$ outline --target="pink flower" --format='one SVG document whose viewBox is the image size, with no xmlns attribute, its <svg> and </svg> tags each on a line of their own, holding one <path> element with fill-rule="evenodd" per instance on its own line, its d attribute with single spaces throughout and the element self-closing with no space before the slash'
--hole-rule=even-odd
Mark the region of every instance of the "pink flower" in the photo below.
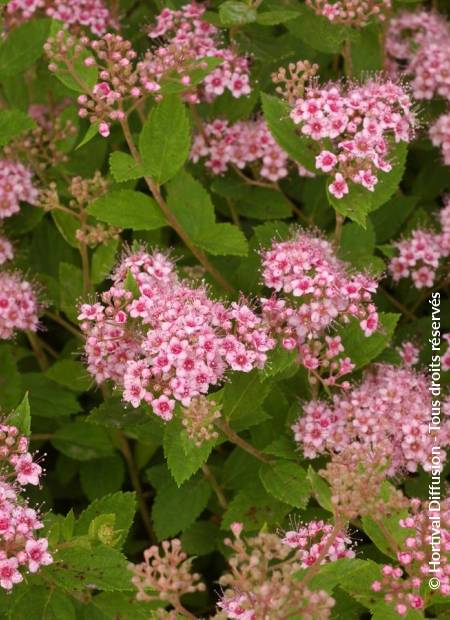
<svg viewBox="0 0 450 620">
<path fill-rule="evenodd" d="M 44 538 L 39 540 L 28 540 L 25 546 L 28 562 L 28 567 L 31 573 L 37 572 L 41 566 L 50 565 L 53 561 L 53 557 L 47 552 L 48 544 L 48 540 Z"/>
<path fill-rule="evenodd" d="M 38 464 L 33 462 L 31 454 L 27 453 L 17 457 L 13 462 L 19 484 L 24 485 L 28 484 L 37 485 L 39 484 L 39 478 L 42 472 L 42 468 Z"/>
<path fill-rule="evenodd" d="M 0 560 L 0 586 L 6 590 L 11 590 L 15 584 L 19 583 L 23 581 L 23 577 L 18 570 L 18 560 L 14 557 L 10 557 L 12 558 Z"/>
<path fill-rule="evenodd" d="M 170 420 L 172 417 L 173 413 L 172 413 L 175 406 L 175 401 L 167 398 L 164 394 L 158 398 L 152 401 L 152 408 L 156 415 L 157 415 L 166 421 Z"/>
<path fill-rule="evenodd" d="M 348 186 L 341 173 L 336 173 L 334 177 L 334 181 L 328 186 L 329 192 L 337 198 L 340 199 L 349 192 Z"/>
<path fill-rule="evenodd" d="M 316 158 L 316 168 L 317 168 L 325 172 L 330 172 L 337 162 L 337 158 L 334 154 L 329 151 L 323 150 Z"/>
</svg>

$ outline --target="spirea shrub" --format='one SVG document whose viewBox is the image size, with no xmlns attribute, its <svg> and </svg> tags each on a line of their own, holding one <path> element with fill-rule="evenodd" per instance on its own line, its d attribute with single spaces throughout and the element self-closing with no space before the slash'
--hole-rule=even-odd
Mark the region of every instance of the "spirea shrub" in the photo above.
<svg viewBox="0 0 450 620">
<path fill-rule="evenodd" d="M 450 433 L 450 304 L 449 297 L 450 215 L 450 10 L 447 1 L 394 0 L 158 0 L 3 0 L 0 58 L 0 620 L 367 620 L 447 620 L 450 612 L 450 491 L 448 486 Z"/>
</svg>

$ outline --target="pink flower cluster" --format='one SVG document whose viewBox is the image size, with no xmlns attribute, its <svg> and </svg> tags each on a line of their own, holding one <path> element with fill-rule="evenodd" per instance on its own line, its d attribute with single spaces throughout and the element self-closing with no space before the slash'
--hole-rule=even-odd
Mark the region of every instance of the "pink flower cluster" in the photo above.
<svg viewBox="0 0 450 620">
<path fill-rule="evenodd" d="M 234 303 L 228 306 L 210 299 L 204 287 L 195 288 L 177 277 L 174 264 L 168 257 L 158 252 L 149 254 L 142 250 L 123 260 L 113 276 L 113 286 L 102 295 L 100 303 L 82 305 L 79 319 L 86 336 L 86 352 L 89 370 L 100 383 L 106 379 L 111 379 L 123 388 L 123 399 L 136 407 L 143 401 L 150 403 L 155 414 L 166 420 L 171 419 L 176 400 L 188 407 L 192 398 L 207 393 L 210 387 L 222 381 L 227 370 L 246 372 L 264 365 L 268 352 L 276 344 L 264 327 L 260 318 L 244 303 Z M 127 288 L 130 277 L 134 283 L 134 293 Z"/>
<path fill-rule="evenodd" d="M 236 54 L 234 50 L 229 47 L 224 47 L 220 39 L 220 31 L 213 25 L 202 18 L 207 8 L 203 5 L 194 2 L 183 6 L 178 10 L 166 8 L 157 16 L 157 23 L 149 32 L 149 36 L 154 39 L 164 38 L 167 44 L 156 51 L 155 56 L 162 58 L 167 62 L 167 58 L 182 50 L 189 56 L 197 61 L 207 58 L 216 58 L 222 61 L 202 82 L 198 89 L 192 90 L 188 98 L 190 103 L 197 103 L 201 100 L 211 101 L 228 90 L 236 98 L 247 95 L 251 92 L 249 77 L 249 64 L 247 59 Z"/>
<path fill-rule="evenodd" d="M 440 504 L 440 511 L 437 505 L 415 499 L 410 500 L 411 509 L 408 517 L 400 520 L 400 526 L 407 531 L 407 536 L 397 555 L 397 559 L 402 568 L 385 565 L 382 569 L 381 579 L 372 583 L 372 591 L 383 593 L 385 602 L 392 604 L 399 615 L 405 616 L 410 609 L 422 609 L 424 605 L 423 593 L 425 588 L 429 592 L 428 580 L 432 577 L 439 579 L 440 583 L 438 594 L 445 596 L 450 596 L 450 563 L 448 558 L 450 550 L 450 500 L 447 496 Z M 432 550 L 432 541 L 436 540 L 439 535 L 441 553 L 439 565 L 434 565 L 436 572 L 431 573 Z M 432 604 L 432 597 L 428 604 Z"/>
<path fill-rule="evenodd" d="M 438 117 L 436 121 L 431 126 L 429 130 L 429 135 L 433 145 L 441 149 L 444 162 L 445 165 L 450 165 L 450 113 L 446 113 Z"/>
<path fill-rule="evenodd" d="M 35 290 L 32 284 L 24 279 L 21 273 L 8 271 L 6 272 L 0 272 L 0 339 L 8 339 L 12 337 L 15 330 L 24 330 L 37 331 L 38 327 L 38 316 L 40 308 Z"/>
<path fill-rule="evenodd" d="M 345 531 L 337 535 L 330 545 L 330 538 L 333 533 L 333 525 L 320 520 L 321 521 L 312 521 L 303 526 L 298 527 L 297 529 L 285 532 L 282 542 L 291 548 L 296 550 L 297 557 L 299 558 L 302 568 L 307 568 L 315 564 L 323 552 L 327 550 L 319 563 L 323 564 L 345 558 L 355 558 L 355 552 L 350 548 L 352 541 Z"/>
<path fill-rule="evenodd" d="M 385 14 L 392 6 L 391 0 L 339 0 L 335 1 L 323 0 L 306 0 L 307 5 L 313 9 L 316 14 L 326 17 L 332 22 L 345 24 L 358 27 L 366 25 L 372 18 L 383 22 L 386 18 Z"/>
<path fill-rule="evenodd" d="M 6 13 L 9 18 L 26 20 L 34 16 L 37 11 L 41 11 L 49 17 L 63 22 L 68 26 L 77 25 L 84 26 L 90 29 L 92 33 L 99 36 L 103 35 L 110 26 L 114 26 L 109 10 L 102 0 L 10 0 L 6 7 Z"/>
<path fill-rule="evenodd" d="M 377 288 L 376 280 L 362 273 L 351 273 L 347 264 L 337 258 L 332 244 L 324 239 L 309 232 L 300 230 L 292 240 L 272 243 L 271 248 L 262 252 L 263 283 L 276 292 L 272 297 L 261 299 L 263 317 L 274 333 L 281 336 L 283 346 L 289 350 L 297 350 L 300 362 L 314 374 L 325 370 L 329 375 L 325 382 L 329 385 L 336 384 L 337 379 L 351 371 L 353 366 L 349 358 L 341 358 L 337 361 L 331 361 L 344 351 L 340 337 L 328 334 L 337 326 L 348 323 L 352 317 L 357 320 L 366 336 L 373 334 L 378 325 L 378 315 L 372 297 Z"/>
<path fill-rule="evenodd" d="M 412 138 L 415 125 L 415 118 L 410 97 L 402 86 L 391 81 L 370 80 L 361 85 L 332 83 L 321 87 L 313 82 L 306 87 L 304 96 L 296 100 L 290 115 L 294 122 L 299 125 L 302 134 L 319 143 L 321 150 L 316 159 L 316 168 L 327 174 L 333 175 L 333 180 L 328 188 L 332 195 L 340 199 L 349 192 L 349 181 L 359 185 L 373 192 L 378 180 L 378 171 L 390 172 L 393 162 L 389 161 L 389 155 L 392 148 L 392 142 L 409 142 Z"/>
<path fill-rule="evenodd" d="M 34 460 L 28 449 L 29 445 L 27 437 L 21 435 L 15 426 L 0 423 L 0 460 L 2 464 L 0 472 L 0 586 L 6 590 L 11 590 L 14 585 L 23 581 L 23 573 L 27 570 L 32 573 L 36 573 L 40 567 L 52 563 L 52 556 L 47 552 L 48 542 L 46 538 L 37 538 L 36 531 L 44 527 L 37 512 L 29 507 L 22 495 L 23 487 L 29 484 L 38 486 L 42 468 Z"/>
<path fill-rule="evenodd" d="M 212 122 L 204 125 L 204 132 L 195 136 L 190 158 L 196 163 L 201 158 L 206 158 L 205 166 L 211 169 L 214 174 L 223 174 L 231 165 L 243 170 L 248 164 L 257 164 L 259 176 L 275 182 L 288 175 L 288 155 L 278 145 L 273 138 L 264 120 L 260 119 L 255 121 L 241 121 L 231 125 L 225 120 L 217 119 Z"/>
<path fill-rule="evenodd" d="M 413 77 L 411 83 L 413 95 L 416 99 L 432 99 L 436 94 L 450 100 L 450 82 L 448 78 L 448 68 L 450 61 L 450 34 L 448 24 L 445 18 L 436 13 L 424 11 L 413 12 L 405 11 L 399 13 L 390 20 L 386 38 L 386 50 L 389 61 L 389 68 L 394 75 L 399 73 Z"/>
<path fill-rule="evenodd" d="M 389 271 L 396 283 L 403 278 L 411 277 L 416 288 L 419 289 L 433 286 L 438 268 L 442 265 L 443 261 L 450 255 L 450 199 L 446 198 L 444 207 L 439 213 L 438 218 L 441 228 L 440 233 L 431 230 L 417 229 L 413 231 L 410 238 L 399 241 L 395 245 L 399 252 L 398 256 L 394 257 L 389 264 Z"/>
<path fill-rule="evenodd" d="M 11 242 L 4 236 L 0 234 L 0 266 L 7 262 L 13 259 L 14 255 L 13 247 Z"/>
<path fill-rule="evenodd" d="M 430 455 L 434 442 L 428 431 L 431 398 L 428 388 L 428 381 L 425 373 L 414 372 L 411 368 L 379 364 L 366 371 L 360 384 L 348 392 L 335 395 L 331 402 L 311 401 L 304 405 L 303 414 L 292 427 L 295 438 L 307 458 L 314 458 L 327 452 L 341 452 L 356 442 L 370 447 L 385 445 L 390 464 L 387 474 L 392 475 L 398 472 L 415 472 L 420 464 L 426 472 L 430 470 Z M 450 420 L 444 420 L 437 438 L 437 445 L 442 447 L 441 458 L 443 463 L 446 457 L 444 448 L 450 444 Z"/>
<path fill-rule="evenodd" d="M 37 202 L 38 191 L 33 184 L 33 174 L 31 170 L 18 162 L 5 159 L 0 159 L 0 220 L 11 216 L 20 211 L 20 202 L 22 201 L 33 205 Z"/>
</svg>

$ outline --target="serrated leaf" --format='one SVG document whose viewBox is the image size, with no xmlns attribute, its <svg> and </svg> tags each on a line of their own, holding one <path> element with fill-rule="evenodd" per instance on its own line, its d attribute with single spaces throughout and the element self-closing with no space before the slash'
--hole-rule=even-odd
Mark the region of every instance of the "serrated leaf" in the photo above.
<svg viewBox="0 0 450 620">
<path fill-rule="evenodd" d="M 90 142 L 93 138 L 97 136 L 99 131 L 99 124 L 97 123 L 92 123 L 87 130 L 83 137 L 77 145 L 75 150 L 77 150 L 81 148 Z"/>
<path fill-rule="evenodd" d="M 289 21 L 298 17 L 300 13 L 296 10 L 284 9 L 276 9 L 262 12 L 257 14 L 256 20 L 258 24 L 265 26 L 271 26 L 281 24 Z"/>
<path fill-rule="evenodd" d="M 12 110 L 4 110 L 0 111 L 0 146 L 4 146 L 10 142 L 14 138 L 29 130 L 33 129 L 36 125 L 35 121 L 25 113 L 19 110 L 14 109 Z"/>
<path fill-rule="evenodd" d="M 101 545 L 91 549 L 83 547 L 69 547 L 60 549 L 54 556 L 54 563 L 45 569 L 45 573 L 58 585 L 69 592 L 88 588 L 109 591 L 128 591 L 132 589 L 131 580 L 131 573 L 128 569 L 128 560 L 118 550 L 111 547 Z"/>
<path fill-rule="evenodd" d="M 318 153 L 317 144 L 301 135 L 299 133 L 296 126 L 289 116 L 290 109 L 287 103 L 275 96 L 261 93 L 261 99 L 265 119 L 272 135 L 276 141 L 289 155 L 293 159 L 302 165 L 308 170 L 313 172 L 317 172 L 315 166 L 315 157 Z"/>
<path fill-rule="evenodd" d="M 233 522 L 243 522 L 246 533 L 258 531 L 265 525 L 269 527 L 277 526 L 291 509 L 289 505 L 276 499 L 270 494 L 268 494 L 257 478 L 255 483 L 238 492 L 230 502 L 223 516 L 221 528 L 227 530 Z"/>
<path fill-rule="evenodd" d="M 141 166 L 134 160 L 132 156 L 126 153 L 118 151 L 114 151 L 110 155 L 109 159 L 110 171 L 116 182 L 123 182 L 140 178 L 144 176 L 144 172 Z"/>
<path fill-rule="evenodd" d="M 115 514 L 115 529 L 121 532 L 121 536 L 118 542 L 119 546 L 123 545 L 133 521 L 136 510 L 136 500 L 135 493 L 129 492 L 119 492 L 103 497 L 92 502 L 81 514 L 75 526 L 75 535 L 87 535 L 91 521 L 96 518 L 104 514 Z"/>
<path fill-rule="evenodd" d="M 197 447 L 194 442 L 189 443 L 183 440 L 184 429 L 179 419 L 175 418 L 166 426 L 163 441 L 164 454 L 167 461 L 167 465 L 178 487 L 186 481 L 207 461 L 215 442 L 211 441 L 204 442 L 200 447 Z"/>
<path fill-rule="evenodd" d="M 22 590 L 21 594 L 12 603 L 9 618 L 13 619 L 42 620 L 75 620 L 76 617 L 75 608 L 70 596 L 57 589 L 40 586 L 29 586 Z"/>
<path fill-rule="evenodd" d="M 147 620 L 152 617 L 152 610 L 159 607 L 163 607 L 164 603 L 159 600 L 148 602 L 141 602 L 136 600 L 136 597 L 129 593 L 111 592 L 97 594 L 91 600 L 91 604 L 94 609 L 102 615 L 100 616 L 95 616 L 91 619 L 90 613 L 87 608 L 84 620 Z"/>
<path fill-rule="evenodd" d="M 30 406 L 34 416 L 48 418 L 65 419 L 65 417 L 79 412 L 81 408 L 76 396 L 73 392 L 66 389 L 41 373 L 22 373 L 22 384 L 24 389 L 28 390 L 29 394 Z"/>
<path fill-rule="evenodd" d="M 9 424 L 16 426 L 20 433 L 26 436 L 29 436 L 31 431 L 31 413 L 28 395 L 28 393 L 26 393 L 20 404 L 16 408 L 13 413 L 9 416 L 8 421 Z"/>
<path fill-rule="evenodd" d="M 60 307 L 71 320 L 76 321 L 78 314 L 78 305 L 81 301 L 84 292 L 83 281 L 83 277 L 81 269 L 70 263 L 62 262 L 59 266 L 60 303 Z"/>
<path fill-rule="evenodd" d="M 75 392 L 82 392 L 87 391 L 92 383 L 92 378 L 88 375 L 85 367 L 82 363 L 75 360 L 67 359 L 63 359 L 56 362 L 45 372 L 46 376 L 53 381 Z"/>
<path fill-rule="evenodd" d="M 112 239 L 107 242 L 97 247 L 92 255 L 91 268 L 91 279 L 94 284 L 99 284 L 109 275 L 115 262 L 117 250 L 119 249 L 119 239 Z"/>
<path fill-rule="evenodd" d="M 360 368 L 366 365 L 378 356 L 389 344 L 400 316 L 399 314 L 391 313 L 379 313 L 379 326 L 377 330 L 373 335 L 366 337 L 361 329 L 357 320 L 351 319 L 350 323 L 339 331 L 345 351 L 345 355 L 350 357 L 356 368 Z"/>
<path fill-rule="evenodd" d="M 52 437 L 52 445 L 58 450 L 70 458 L 80 461 L 85 461 L 111 455 L 114 450 L 110 439 L 106 431 L 100 427 L 95 426 L 79 420 L 66 424 L 56 430 Z"/>
<path fill-rule="evenodd" d="M 47 39 L 49 33 L 51 20 L 47 19 L 33 19 L 22 24 L 11 30 L 3 40 L 0 46 L 0 78 L 13 76 L 23 72 L 42 56 L 44 43 Z"/>
<path fill-rule="evenodd" d="M 243 234 L 237 227 L 230 224 L 216 224 L 214 207 L 208 193 L 201 184 L 185 171 L 180 171 L 168 185 L 168 193 L 167 202 L 169 207 L 179 223 L 195 245 L 214 255 L 231 255 L 246 256 L 248 249 L 247 242 Z"/>
<path fill-rule="evenodd" d="M 290 32 L 316 50 L 327 53 L 335 53 L 341 51 L 341 47 L 344 41 L 351 36 L 351 31 L 348 27 L 337 24 L 333 24 L 330 20 L 323 16 L 317 15 L 309 8 L 305 5 L 300 5 L 298 8 L 299 18 L 287 22 L 287 27 Z"/>
<path fill-rule="evenodd" d="M 178 488 L 174 482 L 159 490 L 153 505 L 152 513 L 152 517 L 156 534 L 160 540 L 172 537 L 183 531 L 189 527 L 205 509 L 211 494 L 211 488 L 206 480 L 202 478 L 196 478 L 188 481 Z"/>
<path fill-rule="evenodd" d="M 305 508 L 310 495 L 310 486 L 307 479 L 306 472 L 303 468 L 294 463 L 285 461 L 279 461 L 273 464 L 262 465 L 259 472 L 260 478 L 267 492 L 274 496 L 278 500 L 298 508 Z"/>
<path fill-rule="evenodd" d="M 183 550 L 190 555 L 205 555 L 211 553 L 217 548 L 217 544 L 220 533 L 219 527 L 214 523 L 210 521 L 198 521 L 184 531 L 180 538 Z"/>
<path fill-rule="evenodd" d="M 322 507 L 331 512 L 333 512 L 333 505 L 331 499 L 331 491 L 329 486 L 327 482 L 309 465 L 307 472 L 307 478 L 309 481 L 314 495 L 317 501 Z"/>
<path fill-rule="evenodd" d="M 121 489 L 125 478 L 125 470 L 122 458 L 118 455 L 82 462 L 80 466 L 80 482 L 84 493 L 91 501 L 104 496 L 115 492 Z"/>
<path fill-rule="evenodd" d="M 251 186 L 247 184 L 237 177 L 230 174 L 229 176 L 216 178 L 211 187 L 212 191 L 226 198 L 232 199 L 235 203 L 235 208 L 239 215 L 252 219 L 264 220 L 269 219 L 280 219 L 292 217 L 292 209 L 289 201 L 282 192 L 274 189 Z"/>
<path fill-rule="evenodd" d="M 168 225 L 160 209 L 154 199 L 143 193 L 130 190 L 113 190 L 94 201 L 87 209 L 88 213 L 96 218 L 113 226 L 135 230 L 155 230 Z"/>
<path fill-rule="evenodd" d="M 219 13 L 221 24 L 226 27 L 233 26 L 242 26 L 256 21 L 256 10 L 247 3 L 236 0 L 228 0 L 222 2 L 219 8 Z"/>
<path fill-rule="evenodd" d="M 232 376 L 232 380 L 223 387 L 222 410 L 222 415 L 234 425 L 240 421 L 240 419 L 246 416 L 252 416 L 256 409 L 262 405 L 270 390 L 270 383 L 262 382 L 257 370 L 250 373 L 236 373 Z"/>
<path fill-rule="evenodd" d="M 163 184 L 174 176 L 183 165 L 188 157 L 191 139 L 189 121 L 185 107 L 177 95 L 169 95 L 153 109 L 141 132 L 139 142 L 139 148 L 145 173 L 152 177 L 156 183 Z"/>
</svg>

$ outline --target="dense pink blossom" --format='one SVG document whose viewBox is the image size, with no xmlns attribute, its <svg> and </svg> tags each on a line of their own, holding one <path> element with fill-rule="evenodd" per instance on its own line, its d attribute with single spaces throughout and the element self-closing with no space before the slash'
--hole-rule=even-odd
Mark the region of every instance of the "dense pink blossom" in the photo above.
<svg viewBox="0 0 450 620">
<path fill-rule="evenodd" d="M 404 341 L 397 349 L 400 356 L 404 365 L 410 367 L 414 366 L 418 363 L 420 350 L 414 343 L 409 341 Z"/>
<path fill-rule="evenodd" d="M 0 234 L 0 266 L 7 262 L 13 259 L 14 255 L 13 245 L 6 237 Z"/>
<path fill-rule="evenodd" d="M 101 302 L 82 305 L 79 319 L 86 336 L 86 353 L 89 370 L 99 383 L 109 378 L 122 387 L 124 400 L 136 407 L 143 401 L 151 404 L 156 415 L 166 420 L 171 419 L 176 400 L 188 407 L 192 398 L 208 392 L 209 388 L 221 382 L 229 370 L 248 372 L 265 364 L 267 353 L 275 344 L 258 316 L 243 302 L 227 305 L 209 298 L 204 286 L 196 288 L 177 277 L 173 261 L 159 252 L 149 254 L 142 250 L 124 259 L 113 275 L 113 286 L 101 296 Z M 135 279 L 137 290 L 133 293 L 127 289 L 127 276 Z"/>
<path fill-rule="evenodd" d="M 395 282 L 407 277 L 411 277 L 416 288 L 419 289 L 432 287 L 435 282 L 437 270 L 441 267 L 444 261 L 450 254 L 450 199 L 446 198 L 444 205 L 438 215 L 441 230 L 438 232 L 431 230 L 418 229 L 414 230 L 409 238 L 401 240 L 395 244 L 399 254 L 389 262 L 389 271 Z"/>
<path fill-rule="evenodd" d="M 27 502 L 23 495 L 24 491 L 23 487 L 29 484 L 37 485 L 43 470 L 34 460 L 29 450 L 29 442 L 27 438 L 19 433 L 18 429 L 14 426 L 2 423 L 0 428 L 0 586 L 6 590 L 11 590 L 14 585 L 21 582 L 26 571 L 33 573 L 37 572 L 41 567 L 52 563 L 52 557 L 48 550 L 48 542 L 46 538 L 37 538 L 37 530 L 44 528 L 37 512 L 28 506 Z"/>
<path fill-rule="evenodd" d="M 232 125 L 226 120 L 217 119 L 203 126 L 203 133 L 196 134 L 191 153 L 191 158 L 195 163 L 202 158 L 206 158 L 205 166 L 209 168 L 215 174 L 225 173 L 232 165 L 242 170 L 250 164 L 256 164 L 260 176 L 274 182 L 287 176 L 288 172 L 288 155 L 274 140 L 264 120 L 260 119 L 253 121 L 241 121 Z"/>
<path fill-rule="evenodd" d="M 10 0 L 6 7 L 6 13 L 9 18 L 26 20 L 34 16 L 37 11 L 41 11 L 49 17 L 63 22 L 68 26 L 77 25 L 84 26 L 90 29 L 93 34 L 100 36 L 104 34 L 109 27 L 114 26 L 109 10 L 103 0 Z"/>
<path fill-rule="evenodd" d="M 149 36 L 153 39 L 163 39 L 165 44 L 156 50 L 149 60 L 150 64 L 157 62 L 169 63 L 180 55 L 185 55 L 193 60 L 200 60 L 206 58 L 216 58 L 222 61 L 200 84 L 198 88 L 192 89 L 188 98 L 191 104 L 202 100 L 211 101 L 228 90 L 236 98 L 247 95 L 251 92 L 249 77 L 249 64 L 247 59 L 239 55 L 230 47 L 225 47 L 220 37 L 220 30 L 203 18 L 207 6 L 193 2 L 182 6 L 178 11 L 166 7 L 156 18 L 156 25 L 149 30 Z M 151 65 L 150 73 L 157 73 Z"/>
<path fill-rule="evenodd" d="M 273 243 L 271 248 L 262 252 L 262 272 L 264 285 L 275 291 L 273 297 L 261 299 L 263 316 L 275 334 L 280 335 L 284 348 L 298 351 L 300 363 L 315 373 L 323 371 L 328 373 L 327 384 L 335 384 L 338 379 L 352 370 L 353 366 L 350 359 L 340 355 L 344 350 L 340 337 L 334 333 L 337 326 L 348 323 L 351 318 L 355 318 L 366 336 L 370 336 L 378 328 L 378 315 L 372 297 L 377 288 L 377 282 L 371 277 L 362 273 L 352 273 L 349 265 L 338 259 L 331 243 L 313 233 L 300 230 L 291 240 Z"/>
<path fill-rule="evenodd" d="M 0 272 L 0 339 L 7 339 L 11 338 L 16 330 L 27 330 L 36 331 L 38 327 L 38 316 L 40 307 L 38 301 L 35 289 L 31 283 L 23 279 L 22 273 L 9 272 Z"/>
<path fill-rule="evenodd" d="M 393 606 L 400 616 L 405 616 L 410 609 L 424 609 L 423 591 L 431 592 L 431 599 L 427 604 L 432 604 L 434 591 L 429 589 L 428 580 L 432 577 L 439 578 L 440 584 L 437 593 L 444 597 L 450 595 L 450 563 L 448 558 L 450 550 L 450 499 L 447 497 L 440 502 L 440 510 L 437 505 L 416 499 L 410 499 L 410 514 L 399 522 L 400 526 L 406 530 L 404 540 L 397 552 L 397 559 L 402 568 L 389 565 L 383 566 L 381 570 L 381 579 L 372 582 L 372 591 L 383 594 L 385 602 Z M 438 538 L 440 551 L 439 564 L 433 567 L 437 571 L 432 573 L 430 563 L 432 559 L 432 540 L 435 546 Z"/>
<path fill-rule="evenodd" d="M 435 122 L 431 126 L 429 130 L 429 135 L 433 145 L 441 149 L 444 163 L 446 165 L 450 165 L 450 113 L 440 115 Z"/>
<path fill-rule="evenodd" d="M 346 24 L 353 26 L 360 27 L 366 25 L 372 18 L 383 22 L 386 18 L 386 13 L 392 6 L 391 0 L 337 0 L 333 1 L 327 0 L 306 0 L 307 5 L 311 7 L 316 14 L 326 17 L 332 22 Z"/>
<path fill-rule="evenodd" d="M 410 368 L 380 364 L 372 367 L 364 374 L 362 382 L 351 390 L 334 396 L 331 402 L 314 400 L 306 403 L 303 408 L 303 414 L 292 427 L 295 439 L 308 459 L 329 452 L 340 452 L 357 442 L 370 446 L 384 445 L 388 447 L 389 468 L 388 473 L 392 475 L 398 472 L 415 472 L 419 465 L 429 472 L 431 450 L 434 444 L 433 438 L 428 431 L 431 401 L 427 377 L 424 373 L 414 371 Z M 450 445 L 450 420 L 444 418 L 437 439 L 437 445 L 441 446 L 441 460 L 445 461 L 445 447 Z"/>
<path fill-rule="evenodd" d="M 409 142 L 412 138 L 416 122 L 410 97 L 402 86 L 391 81 L 370 80 L 362 84 L 350 84 L 330 83 L 320 87 L 314 80 L 306 87 L 304 95 L 296 100 L 290 115 L 294 122 L 300 126 L 301 134 L 319 143 L 320 151 L 316 158 L 316 168 L 330 175 L 332 179 L 328 186 L 329 191 L 339 200 L 349 192 L 350 183 L 359 185 L 370 191 L 374 191 L 380 172 L 389 172 L 395 164 L 392 154 L 392 143 Z"/>
<path fill-rule="evenodd" d="M 298 527 L 296 529 L 285 532 L 282 542 L 291 548 L 295 550 L 296 554 L 300 561 L 302 568 L 308 568 L 316 562 L 326 548 L 326 552 L 319 563 L 323 564 L 343 558 L 351 558 L 355 557 L 355 553 L 351 548 L 351 539 L 344 530 L 334 538 L 330 545 L 330 537 L 333 533 L 333 525 L 322 521 L 311 521 L 306 524 Z"/>
<path fill-rule="evenodd" d="M 11 216 L 20 211 L 20 202 L 22 201 L 33 205 L 37 202 L 38 192 L 33 183 L 33 174 L 31 170 L 18 162 L 5 159 L 0 159 L 0 220 Z"/>
<path fill-rule="evenodd" d="M 448 68 L 450 61 L 450 34 L 448 24 L 444 17 L 434 12 L 421 11 L 413 12 L 405 11 L 399 13 L 390 20 L 386 38 L 386 50 L 389 61 L 389 67 L 394 74 L 401 74 L 410 76 L 413 95 L 416 99 L 431 99 L 437 95 L 450 100 L 450 82 L 448 78 Z"/>
</svg>

